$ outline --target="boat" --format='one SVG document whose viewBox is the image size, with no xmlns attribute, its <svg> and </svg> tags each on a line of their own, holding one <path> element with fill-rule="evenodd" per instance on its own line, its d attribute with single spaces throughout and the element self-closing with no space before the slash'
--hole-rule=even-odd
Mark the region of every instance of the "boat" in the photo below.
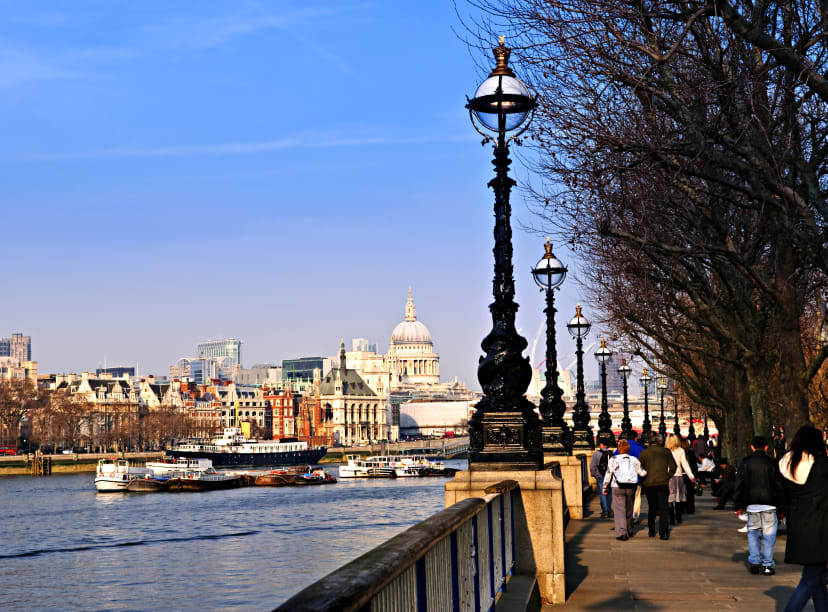
<svg viewBox="0 0 828 612">
<path fill-rule="evenodd" d="M 213 467 L 212 463 L 209 459 L 201 458 L 190 458 L 184 457 L 176 458 L 166 457 L 159 461 L 146 463 L 146 467 L 155 479 L 165 479 L 175 475 L 182 475 L 183 473 L 190 472 L 202 473 Z"/>
<path fill-rule="evenodd" d="M 168 490 L 169 486 L 169 479 L 165 479 L 161 480 L 149 476 L 142 478 L 131 479 L 126 486 L 125 490 L 129 492 L 163 492 Z"/>
<path fill-rule="evenodd" d="M 339 471 L 340 478 L 397 478 L 396 469 L 385 462 L 373 461 L 374 458 L 368 458 L 364 460 L 358 455 L 346 455 L 346 465 L 340 466 Z"/>
<path fill-rule="evenodd" d="M 191 491 L 204 491 L 242 487 L 245 483 L 245 478 L 241 475 L 218 472 L 214 468 L 210 468 L 202 472 L 192 471 L 187 472 L 179 476 L 171 476 L 167 482 L 168 490 L 172 492 Z"/>
<path fill-rule="evenodd" d="M 253 486 L 272 486 L 276 487 L 293 485 L 296 477 L 285 470 L 273 470 L 271 471 L 262 473 L 256 476 L 253 482 Z"/>
<path fill-rule="evenodd" d="M 302 486 L 311 485 L 334 484 L 338 481 L 329 473 L 321 469 L 316 469 L 311 472 L 300 475 L 295 478 L 294 484 Z"/>
<path fill-rule="evenodd" d="M 131 480 L 143 478 L 150 473 L 146 468 L 131 466 L 128 460 L 113 458 L 108 458 L 100 459 L 97 464 L 95 482 L 96 489 L 101 492 L 120 491 L 125 491 L 128 484 Z"/>
<path fill-rule="evenodd" d="M 239 427 L 229 427 L 223 429 L 222 435 L 211 440 L 193 440 L 181 443 L 166 453 L 174 458 L 205 458 L 210 460 L 215 467 L 249 467 L 286 466 L 317 463 L 327 452 L 327 448 L 323 446 L 309 447 L 307 443 L 293 439 L 271 440 L 260 440 L 247 438 Z"/>
</svg>

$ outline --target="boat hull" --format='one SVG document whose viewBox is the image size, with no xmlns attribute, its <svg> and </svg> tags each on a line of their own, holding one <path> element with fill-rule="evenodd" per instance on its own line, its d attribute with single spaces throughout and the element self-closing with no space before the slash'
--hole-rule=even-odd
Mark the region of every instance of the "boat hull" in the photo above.
<svg viewBox="0 0 828 612">
<path fill-rule="evenodd" d="M 146 493 L 155 492 L 162 492 L 167 491 L 169 484 L 169 480 L 160 481 L 153 479 L 142 478 L 129 481 L 125 489 L 127 492 L 142 492 Z"/>
<path fill-rule="evenodd" d="M 316 464 L 327 452 L 327 448 L 320 448 L 289 452 L 240 453 L 225 452 L 185 451 L 174 450 L 166 451 L 168 455 L 175 457 L 196 458 L 202 458 L 211 459 L 213 467 L 269 467 L 312 464 Z"/>
<path fill-rule="evenodd" d="M 168 482 L 168 490 L 172 492 L 193 491 L 205 491 L 225 489 L 236 488 L 243 486 L 243 478 L 239 476 L 229 478 L 213 479 L 187 478 L 171 478 Z"/>
</svg>

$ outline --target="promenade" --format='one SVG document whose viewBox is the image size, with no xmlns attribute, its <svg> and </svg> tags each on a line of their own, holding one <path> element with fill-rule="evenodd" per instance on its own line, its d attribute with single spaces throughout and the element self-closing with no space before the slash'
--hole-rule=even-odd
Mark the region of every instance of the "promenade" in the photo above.
<svg viewBox="0 0 828 612">
<path fill-rule="evenodd" d="M 642 521 L 636 528 L 634 539 L 624 542 L 615 540 L 610 519 L 601 519 L 597 495 L 590 496 L 583 520 L 571 520 L 566 531 L 566 571 L 567 603 L 562 606 L 544 606 L 544 612 L 561 611 L 701 611 L 735 610 L 748 612 L 781 611 L 799 580 L 801 566 L 784 564 L 785 535 L 779 534 L 774 555 L 777 564 L 775 576 L 751 575 L 747 569 L 747 540 L 745 534 L 736 531 L 746 523 L 737 518 L 732 509 L 714 510 L 715 501 L 706 488 L 704 496 L 696 498 L 696 513 L 672 530 L 669 541 L 647 537 L 647 499 L 642 500 Z M 811 603 L 805 610 L 814 610 Z"/>
</svg>

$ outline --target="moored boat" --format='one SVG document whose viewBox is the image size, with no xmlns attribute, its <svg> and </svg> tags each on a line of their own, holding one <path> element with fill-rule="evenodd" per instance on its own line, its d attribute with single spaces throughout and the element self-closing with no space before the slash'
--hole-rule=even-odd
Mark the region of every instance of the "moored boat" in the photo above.
<svg viewBox="0 0 828 612">
<path fill-rule="evenodd" d="M 131 466 L 128 460 L 113 458 L 99 459 L 96 470 L 95 485 L 97 490 L 102 492 L 121 491 L 125 491 L 127 486 L 131 480 L 144 478 L 149 472 L 146 468 Z"/>
<path fill-rule="evenodd" d="M 396 470 L 386 462 L 375 461 L 370 458 L 363 460 L 359 455 L 346 455 L 347 463 L 339 467 L 339 474 L 340 478 L 397 478 Z"/>
<path fill-rule="evenodd" d="M 168 490 L 169 486 L 169 479 L 163 480 L 159 480 L 149 477 L 142 478 L 137 478 L 129 481 L 125 489 L 127 492 L 163 492 Z"/>
<path fill-rule="evenodd" d="M 321 469 L 316 469 L 309 473 L 306 473 L 295 477 L 294 484 L 302 486 L 309 485 L 336 484 L 337 480 L 331 474 Z"/>
<path fill-rule="evenodd" d="M 172 492 L 191 491 L 205 491 L 223 489 L 235 488 L 243 486 L 244 482 L 243 476 L 218 472 L 211 468 L 201 473 L 195 472 L 187 472 L 180 476 L 171 477 L 168 481 L 168 490 Z"/>
<path fill-rule="evenodd" d="M 239 427 L 229 427 L 223 429 L 222 435 L 209 441 L 201 440 L 194 440 L 180 444 L 166 453 L 177 458 L 205 458 L 211 460 L 214 467 L 255 467 L 315 464 L 326 454 L 327 448 L 323 446 L 311 447 L 305 442 L 294 440 L 259 440 L 247 438 Z"/>
</svg>

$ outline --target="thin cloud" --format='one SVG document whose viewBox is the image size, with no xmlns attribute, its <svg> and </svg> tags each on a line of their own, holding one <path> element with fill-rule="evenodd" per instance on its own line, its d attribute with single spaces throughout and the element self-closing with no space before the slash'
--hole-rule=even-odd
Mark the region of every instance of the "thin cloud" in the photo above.
<svg viewBox="0 0 828 612">
<path fill-rule="evenodd" d="M 468 142 L 475 139 L 468 136 L 448 137 L 378 137 L 313 139 L 308 137 L 292 137 L 276 140 L 241 143 L 228 143 L 196 145 L 147 147 L 105 149 L 51 154 L 36 154 L 25 157 L 24 161 L 34 162 L 55 161 L 77 161 L 91 159 L 156 158 L 222 155 L 250 155 L 270 153 L 288 149 L 317 149 L 386 146 L 404 146 L 441 143 L 446 144 Z"/>
</svg>

